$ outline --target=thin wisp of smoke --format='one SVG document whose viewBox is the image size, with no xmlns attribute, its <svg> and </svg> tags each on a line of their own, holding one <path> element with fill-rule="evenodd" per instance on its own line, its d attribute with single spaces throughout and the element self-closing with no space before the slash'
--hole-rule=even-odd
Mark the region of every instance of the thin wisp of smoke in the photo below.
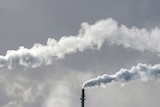
<svg viewBox="0 0 160 107">
<path fill-rule="evenodd" d="M 133 66 L 130 70 L 126 69 L 122 69 L 113 75 L 103 74 L 105 75 L 99 76 L 96 78 L 89 80 L 85 82 L 84 83 L 82 87 L 85 88 L 98 87 L 102 87 L 108 84 L 114 83 L 117 82 L 124 83 L 134 80 L 148 81 L 149 80 L 156 80 L 160 78 L 160 64 L 154 65 L 154 66 L 143 64 L 139 63 L 141 64 L 136 65 L 138 66 Z"/>
<path fill-rule="evenodd" d="M 39 43 L 34 44 L 32 48 L 29 49 L 21 46 L 19 49 L 15 50 L 8 50 L 5 56 L 0 56 L 0 67 L 7 67 L 10 69 L 18 65 L 20 66 L 34 68 L 43 65 L 47 65 L 53 63 L 55 60 L 64 58 L 66 54 L 70 54 L 75 53 L 79 51 L 83 51 L 89 49 L 100 49 L 104 42 L 109 42 L 107 43 L 112 44 L 121 45 L 127 48 L 128 47 L 141 51 L 147 50 L 152 52 L 156 52 L 159 53 L 160 51 L 160 39 L 159 34 L 160 36 L 160 30 L 159 28 L 155 28 L 150 30 L 148 30 L 144 28 L 140 29 L 136 27 L 129 28 L 124 25 L 118 25 L 118 22 L 110 18 L 102 20 L 100 20 L 95 23 L 96 24 L 90 25 L 87 23 L 82 23 L 78 34 L 74 36 L 65 36 L 61 37 L 58 41 L 52 38 L 49 38 L 46 44 L 47 45 L 37 44 Z"/>
</svg>

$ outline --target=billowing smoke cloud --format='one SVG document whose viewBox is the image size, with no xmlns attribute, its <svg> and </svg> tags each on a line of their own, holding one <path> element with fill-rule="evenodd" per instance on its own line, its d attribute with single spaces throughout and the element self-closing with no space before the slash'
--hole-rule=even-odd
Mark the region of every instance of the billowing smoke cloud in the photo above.
<svg viewBox="0 0 160 107">
<path fill-rule="evenodd" d="M 47 45 L 38 44 L 34 44 L 32 48 L 28 49 L 23 47 L 21 47 L 17 50 L 8 50 L 5 56 L 0 56 L 0 67 L 4 67 L 5 66 L 9 68 L 13 68 L 13 67 L 18 65 L 26 67 L 30 67 L 32 68 L 37 67 L 43 64 L 48 65 L 46 64 L 50 64 L 55 60 L 63 58 L 66 54 L 70 54 L 74 53 L 78 51 L 83 51 L 90 48 L 91 49 L 100 49 L 100 48 L 105 41 L 109 42 L 110 44 L 123 45 L 124 47 L 128 47 L 133 48 L 140 51 L 148 50 L 152 52 L 156 52 L 159 53 L 160 51 L 160 39 L 159 34 L 160 36 L 160 30 L 159 28 L 155 28 L 150 30 L 144 29 L 146 28 L 140 29 L 139 29 L 135 27 L 129 28 L 124 25 L 118 25 L 118 23 L 114 20 L 110 18 L 109 19 L 97 21 L 94 25 L 90 25 L 87 23 L 82 23 L 81 25 L 81 29 L 79 30 L 79 34 L 78 34 L 74 36 L 64 36 L 57 41 L 57 40 L 49 38 L 46 44 Z"/>
<path fill-rule="evenodd" d="M 105 75 L 99 76 L 96 78 L 89 80 L 84 83 L 82 87 L 84 88 L 97 87 L 101 87 L 102 85 L 102 87 L 108 84 L 110 84 L 116 82 L 124 83 L 134 80 L 148 81 L 149 80 L 156 80 L 160 78 L 160 64 L 154 65 L 154 66 L 143 64 L 138 64 L 137 66 L 133 66 L 130 70 L 126 69 L 122 69 L 113 75 L 103 74 Z"/>
</svg>

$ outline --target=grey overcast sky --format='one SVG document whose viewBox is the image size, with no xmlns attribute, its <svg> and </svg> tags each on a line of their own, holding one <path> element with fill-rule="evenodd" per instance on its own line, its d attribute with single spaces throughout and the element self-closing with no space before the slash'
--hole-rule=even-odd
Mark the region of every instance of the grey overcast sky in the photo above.
<svg viewBox="0 0 160 107">
<path fill-rule="evenodd" d="M 20 46 L 24 46 L 26 48 L 31 48 L 35 43 L 46 44 L 48 38 L 53 38 L 58 41 L 64 36 L 77 35 L 81 27 L 81 23 L 86 22 L 91 25 L 100 20 L 110 18 L 117 21 L 120 25 L 122 24 L 130 28 L 134 26 L 140 29 L 143 28 L 152 29 L 160 27 L 160 0 L 0 0 L 0 55 L 5 56 L 8 50 L 17 50 Z M 74 106 L 80 107 L 80 100 L 82 83 L 89 79 L 94 78 L 105 73 L 108 74 L 113 74 L 123 68 L 129 69 L 133 66 L 135 66 L 139 63 L 152 64 L 150 65 L 159 64 L 160 56 L 155 52 L 145 50 L 144 52 L 131 48 L 125 48 L 121 45 L 112 44 L 105 42 L 99 50 L 93 49 L 87 49 L 82 52 L 78 52 L 66 55 L 63 59 L 57 60 L 48 65 L 42 65 L 36 68 L 28 68 L 21 66 L 17 66 L 12 69 L 5 67 L 0 68 L 0 106 L 3 107 L 76 107 Z M 160 83 L 154 81 L 142 82 L 138 80 L 126 84 L 122 87 L 120 83 L 108 85 L 104 88 L 95 88 L 86 90 L 86 107 L 153 107 L 159 107 L 160 105 L 159 98 L 160 100 Z"/>
</svg>

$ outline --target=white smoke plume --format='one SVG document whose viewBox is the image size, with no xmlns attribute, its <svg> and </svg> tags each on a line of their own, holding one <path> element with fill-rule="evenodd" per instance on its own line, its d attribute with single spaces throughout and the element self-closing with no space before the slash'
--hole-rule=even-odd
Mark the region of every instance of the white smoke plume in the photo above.
<svg viewBox="0 0 160 107">
<path fill-rule="evenodd" d="M 34 44 L 32 48 L 28 49 L 24 47 L 19 47 L 19 49 L 17 50 L 8 50 L 5 56 L 0 56 L 0 67 L 4 67 L 5 66 L 11 69 L 12 68 L 18 65 L 32 68 L 37 67 L 43 64 L 45 65 L 50 64 L 55 60 L 59 59 L 64 58 L 66 54 L 70 54 L 75 53 L 78 51 L 83 51 L 90 48 L 91 49 L 100 49 L 102 45 L 105 41 L 111 43 L 109 44 L 123 45 L 124 47 L 128 47 L 141 51 L 147 50 L 153 52 L 159 53 L 160 51 L 160 39 L 159 34 L 160 36 L 160 30 L 159 28 L 155 28 L 150 30 L 148 30 L 145 28 L 140 29 L 136 27 L 129 28 L 124 25 L 118 25 L 118 23 L 114 20 L 110 18 L 106 19 L 97 21 L 94 25 L 90 25 L 87 23 L 82 23 L 78 34 L 74 36 L 64 36 L 57 41 L 57 40 L 50 38 L 48 40 L 46 44 L 47 45 L 38 44 Z"/>
<path fill-rule="evenodd" d="M 102 87 L 108 84 L 110 84 L 116 82 L 124 83 L 134 80 L 148 81 L 149 80 L 156 80 L 160 78 L 160 64 L 158 64 L 153 66 L 144 64 L 138 64 L 137 66 L 133 66 L 130 70 L 126 69 L 122 69 L 113 75 L 103 74 L 105 75 L 99 76 L 96 78 L 89 80 L 85 82 L 84 83 L 82 86 L 83 88 L 98 87 Z"/>
</svg>

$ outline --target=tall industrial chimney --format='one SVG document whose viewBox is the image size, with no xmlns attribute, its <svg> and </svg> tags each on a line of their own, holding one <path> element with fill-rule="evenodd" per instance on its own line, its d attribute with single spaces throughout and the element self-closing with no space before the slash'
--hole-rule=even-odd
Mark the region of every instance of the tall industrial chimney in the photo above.
<svg viewBox="0 0 160 107">
<path fill-rule="evenodd" d="M 81 98 L 81 107 L 84 107 L 85 101 L 86 100 L 85 97 L 85 91 L 86 90 L 82 89 L 82 94 L 80 100 Z"/>
</svg>

